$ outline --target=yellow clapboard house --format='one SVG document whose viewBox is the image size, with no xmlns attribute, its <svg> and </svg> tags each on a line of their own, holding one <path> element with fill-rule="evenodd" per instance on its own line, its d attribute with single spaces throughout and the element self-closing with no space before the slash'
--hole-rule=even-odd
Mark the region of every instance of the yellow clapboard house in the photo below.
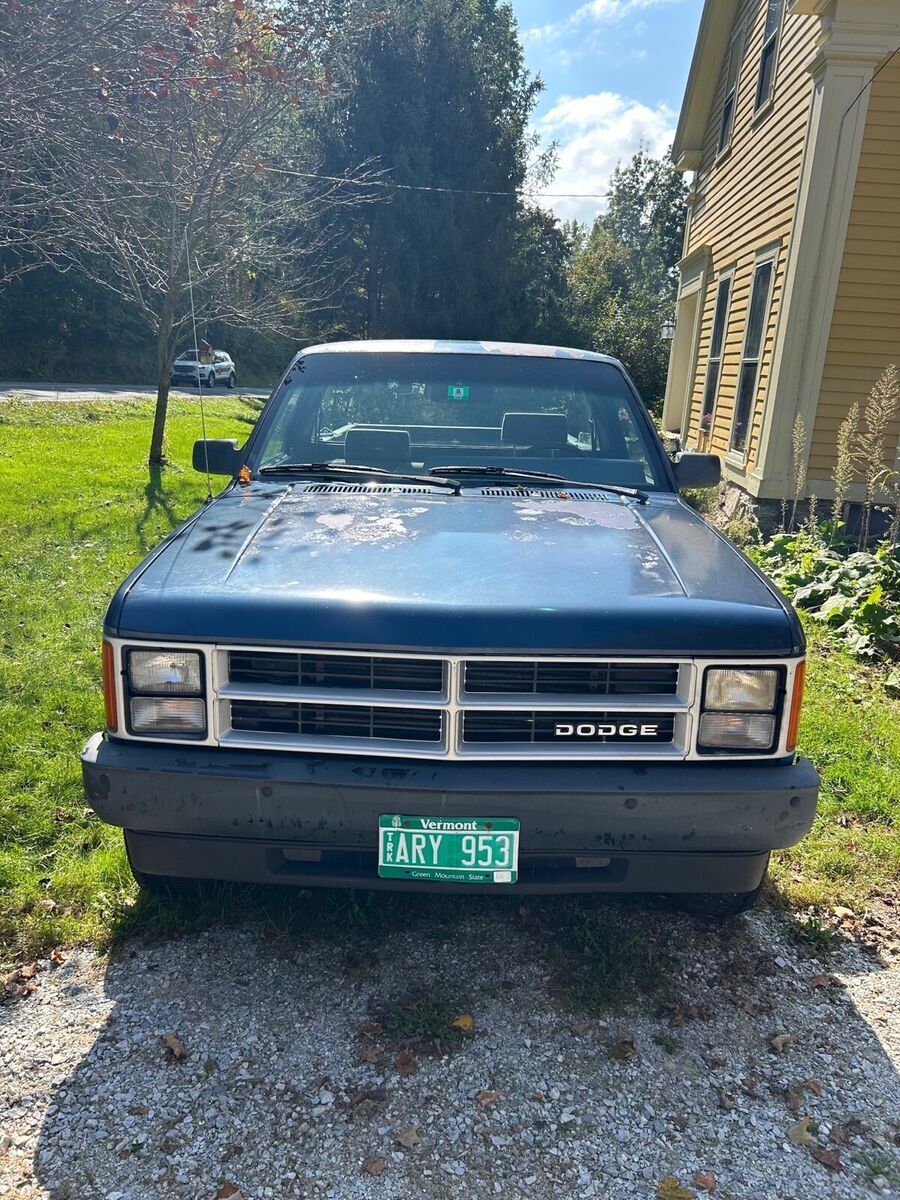
<svg viewBox="0 0 900 1200">
<path fill-rule="evenodd" d="M 792 432 L 798 414 L 807 433 L 808 493 L 826 500 L 831 494 L 837 430 L 855 399 L 862 403 L 886 365 L 900 362 L 900 0 L 706 0 L 673 151 L 677 166 L 693 176 L 663 422 L 684 446 L 718 453 L 726 481 L 761 499 L 781 499 L 792 489 Z"/>
</svg>

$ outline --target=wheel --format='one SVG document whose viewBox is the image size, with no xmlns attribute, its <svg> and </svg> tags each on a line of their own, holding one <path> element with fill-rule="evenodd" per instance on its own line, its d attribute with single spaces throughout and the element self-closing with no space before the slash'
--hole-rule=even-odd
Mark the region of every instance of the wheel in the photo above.
<svg viewBox="0 0 900 1200">
<path fill-rule="evenodd" d="M 135 880 L 142 891 L 152 895 L 168 897 L 191 895 L 196 893 L 199 886 L 198 881 L 186 878 L 155 875 L 146 873 L 135 867 L 131 852 L 127 830 L 123 830 L 124 841 L 129 867 Z"/>
<path fill-rule="evenodd" d="M 216 378 L 215 371 L 211 370 L 207 378 L 207 388 L 210 390 L 216 388 Z"/>
<path fill-rule="evenodd" d="M 232 390 L 236 385 L 236 375 L 234 371 L 232 371 L 229 376 L 227 382 L 227 387 Z"/>
</svg>

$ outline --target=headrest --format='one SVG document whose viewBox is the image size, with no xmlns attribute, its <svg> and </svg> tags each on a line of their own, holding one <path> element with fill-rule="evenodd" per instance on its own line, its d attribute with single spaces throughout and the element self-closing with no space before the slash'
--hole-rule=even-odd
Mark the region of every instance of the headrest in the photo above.
<svg viewBox="0 0 900 1200">
<path fill-rule="evenodd" d="M 390 466 L 409 463 L 411 455 L 410 435 L 407 431 L 387 429 L 349 429 L 345 435 L 344 450 L 344 459 L 348 464 L 378 466 Z"/>
<path fill-rule="evenodd" d="M 508 412 L 503 417 L 500 441 L 521 446 L 540 446 L 565 447 L 567 443 L 567 419 L 564 413 L 522 413 Z"/>
</svg>

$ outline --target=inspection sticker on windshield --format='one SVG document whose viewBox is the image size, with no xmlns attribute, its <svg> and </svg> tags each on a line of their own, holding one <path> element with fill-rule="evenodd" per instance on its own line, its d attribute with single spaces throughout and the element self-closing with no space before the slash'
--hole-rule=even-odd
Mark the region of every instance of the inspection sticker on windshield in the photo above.
<svg viewBox="0 0 900 1200">
<path fill-rule="evenodd" d="M 480 884 L 512 884 L 517 880 L 520 821 L 512 818 L 439 818 L 388 814 L 379 816 L 379 842 L 378 875 L 385 878 Z"/>
<path fill-rule="evenodd" d="M 462 385 L 448 385 L 447 398 L 454 400 L 461 400 L 469 398 L 470 390 L 468 386 Z"/>
</svg>

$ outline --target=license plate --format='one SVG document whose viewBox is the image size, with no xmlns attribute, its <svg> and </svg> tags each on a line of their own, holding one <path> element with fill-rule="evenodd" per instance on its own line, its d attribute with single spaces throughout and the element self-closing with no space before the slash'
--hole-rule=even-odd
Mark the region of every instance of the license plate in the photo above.
<svg viewBox="0 0 900 1200">
<path fill-rule="evenodd" d="M 516 883 L 520 821 L 510 818 L 437 818 L 388 814 L 379 816 L 379 842 L 378 875 L 385 878 L 426 880 L 438 882 L 504 884 Z"/>
</svg>

